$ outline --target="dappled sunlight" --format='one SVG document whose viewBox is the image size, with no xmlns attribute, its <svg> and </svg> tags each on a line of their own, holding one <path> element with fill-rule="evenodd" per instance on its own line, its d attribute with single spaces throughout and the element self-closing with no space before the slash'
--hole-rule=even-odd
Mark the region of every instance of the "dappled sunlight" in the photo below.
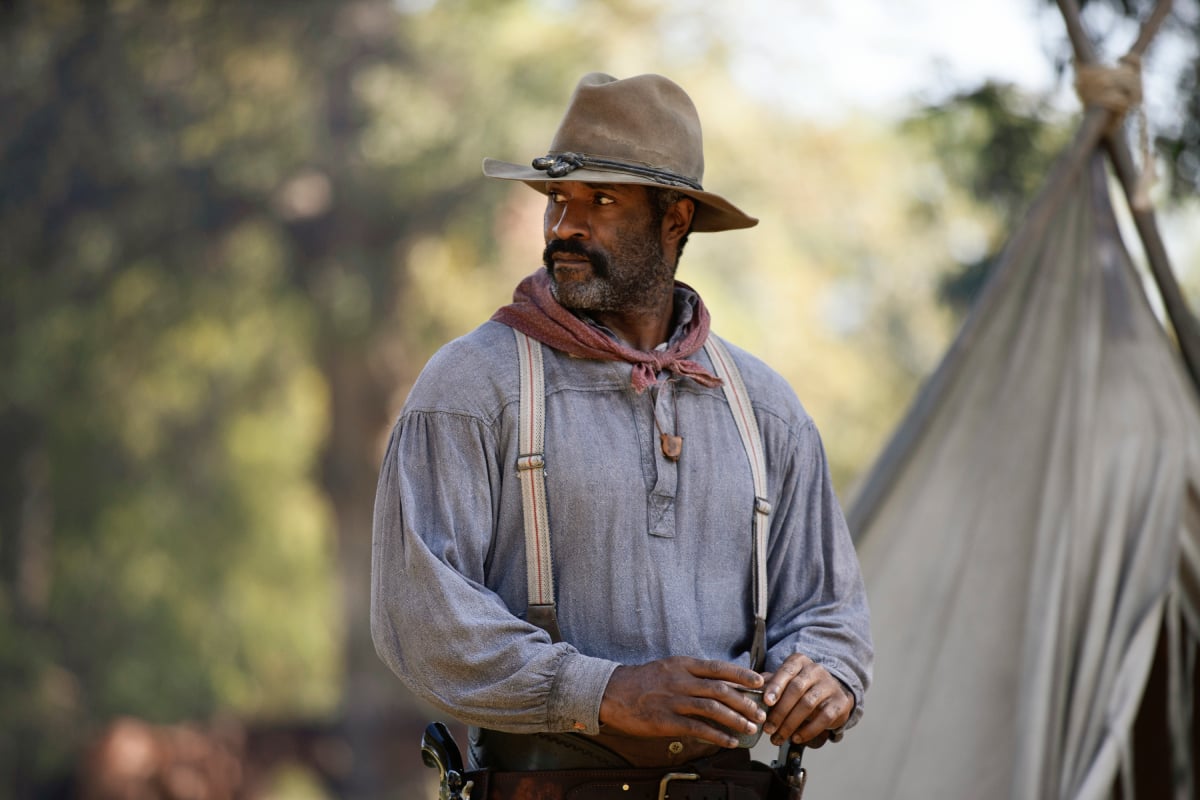
<svg viewBox="0 0 1200 800">
<path fill-rule="evenodd" d="M 544 196 L 521 184 L 483 178 L 484 156 L 522 164 L 545 154 L 571 88 L 583 72 L 664 73 L 689 90 L 705 127 L 705 186 L 761 220 L 755 229 L 691 235 L 677 275 L 704 296 L 715 332 L 766 361 L 788 380 L 820 428 L 837 488 L 845 500 L 874 459 L 959 326 L 965 306 L 948 304 L 944 285 L 994 256 L 1043 172 L 1039 164 L 1069 135 L 1070 121 L 1015 90 L 987 95 L 1017 121 L 1012 169 L 991 148 L 999 117 L 952 104 L 908 123 L 863 111 L 802 117 L 807 92 L 850 76 L 849 65 L 815 61 L 794 8 L 767 37 L 791 36 L 789 55 L 748 43 L 744 27 L 771 4 L 753 3 L 744 20 L 698 0 L 452 2 L 371 0 L 338 4 L 112 3 L 104 7 L 76 1 L 7 8 L 0 36 L 0 94 L 7 118 L 0 151 L 0 348 L 6 373 L 0 398 L 0 651 L 0 795 L 47 796 L 95 766 L 88 753 L 145 779 L 174 742 L 177 773 L 191 756 L 218 761 L 213 784 L 262 798 L 350 797 L 353 781 L 387 783 L 400 796 L 431 796 L 435 782 L 416 751 L 422 720 L 430 714 L 378 660 L 368 629 L 373 494 L 389 431 L 418 372 L 439 346 L 483 323 L 542 262 Z M 1155 192 L 1187 295 L 1200 294 L 1200 206 Z M 249 779 L 254 759 L 270 770 Z M 229 779 L 231 758 L 247 770 Z"/>
</svg>

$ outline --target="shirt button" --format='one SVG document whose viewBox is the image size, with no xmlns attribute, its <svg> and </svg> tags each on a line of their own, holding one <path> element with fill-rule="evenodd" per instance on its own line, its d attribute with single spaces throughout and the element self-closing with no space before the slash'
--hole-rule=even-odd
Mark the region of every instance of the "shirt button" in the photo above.
<svg viewBox="0 0 1200 800">
<path fill-rule="evenodd" d="M 669 752 L 673 755 L 679 755 L 683 750 L 683 746 L 682 742 L 678 741 L 672 741 L 668 746 Z"/>
</svg>

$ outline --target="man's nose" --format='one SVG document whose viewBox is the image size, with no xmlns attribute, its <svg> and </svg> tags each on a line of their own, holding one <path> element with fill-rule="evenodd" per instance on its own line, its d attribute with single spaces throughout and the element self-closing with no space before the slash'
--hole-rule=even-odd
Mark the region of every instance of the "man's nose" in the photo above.
<svg viewBox="0 0 1200 800">
<path fill-rule="evenodd" d="M 555 237 L 560 239 L 579 238 L 587 238 L 588 230 L 586 215 L 580 204 L 571 202 L 564 202 L 556 212 L 552 210 L 552 218 L 551 231 Z"/>
</svg>

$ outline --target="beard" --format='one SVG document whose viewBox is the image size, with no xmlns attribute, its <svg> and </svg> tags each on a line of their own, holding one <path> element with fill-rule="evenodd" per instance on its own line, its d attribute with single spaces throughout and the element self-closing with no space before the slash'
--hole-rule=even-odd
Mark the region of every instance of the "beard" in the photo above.
<svg viewBox="0 0 1200 800">
<path fill-rule="evenodd" d="M 610 250 L 588 245 L 576 239 L 553 239 L 545 246 L 543 262 L 550 276 L 552 294 L 559 303 L 571 310 L 597 312 L 626 312 L 654 308 L 663 295 L 674 291 L 674 268 L 665 262 L 662 244 L 656 226 L 651 230 L 629 232 Z M 591 276 L 583 280 L 572 280 L 559 283 L 554 274 L 552 256 L 558 253 L 584 256 L 591 265 Z"/>
</svg>

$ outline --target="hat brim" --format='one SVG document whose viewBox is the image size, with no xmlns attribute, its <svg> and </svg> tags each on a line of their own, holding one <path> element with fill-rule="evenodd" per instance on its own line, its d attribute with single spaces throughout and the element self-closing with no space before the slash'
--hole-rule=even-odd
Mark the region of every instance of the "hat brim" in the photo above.
<svg viewBox="0 0 1200 800">
<path fill-rule="evenodd" d="M 557 179 L 547 177 L 545 172 L 533 168 L 489 158 L 484 158 L 482 167 L 484 176 L 501 179 L 522 181 L 545 195 L 547 183 L 559 181 L 576 181 L 592 183 L 613 183 L 642 185 L 659 188 L 674 189 L 696 201 L 692 230 L 698 232 L 714 232 L 754 227 L 759 220 L 748 215 L 718 195 L 700 190 L 663 184 L 644 177 L 619 172 L 586 168 L 575 169 L 567 176 Z"/>
</svg>

